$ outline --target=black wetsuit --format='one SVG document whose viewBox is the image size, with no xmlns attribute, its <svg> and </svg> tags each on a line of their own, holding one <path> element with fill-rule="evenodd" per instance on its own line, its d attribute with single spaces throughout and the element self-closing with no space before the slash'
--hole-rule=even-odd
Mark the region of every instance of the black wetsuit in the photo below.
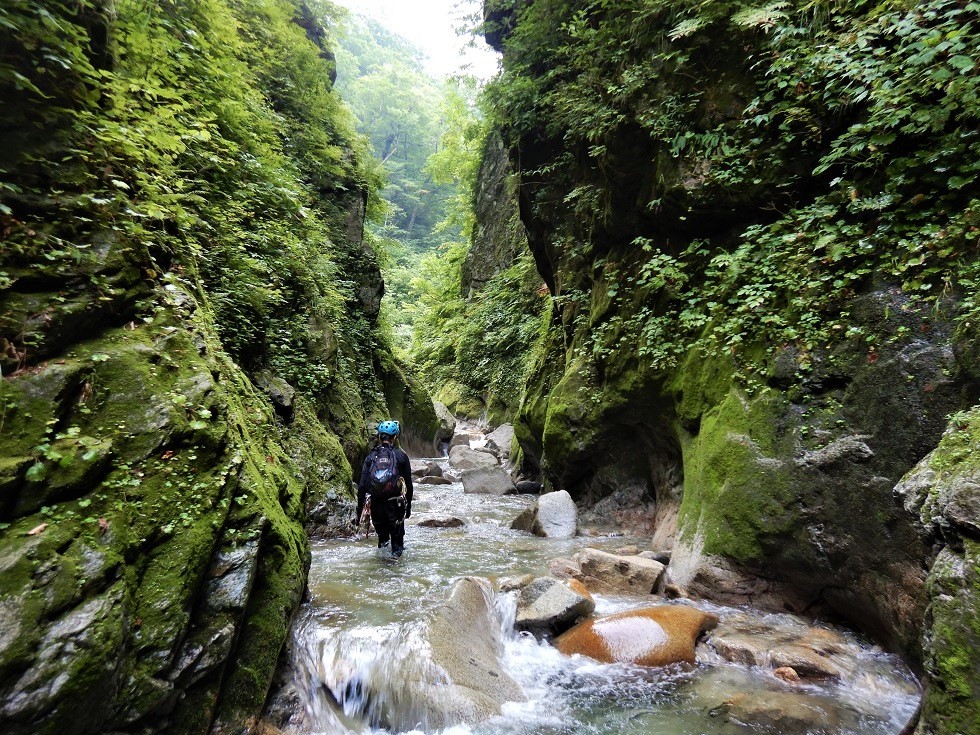
<svg viewBox="0 0 980 735">
<path fill-rule="evenodd" d="M 400 494 L 390 498 L 372 497 L 371 508 L 371 518 L 379 536 L 378 547 L 382 547 L 390 541 L 392 555 L 400 556 L 404 547 L 404 519 L 410 517 L 413 494 L 413 488 L 410 459 L 404 451 L 395 446 L 396 463 L 398 474 L 405 482 L 405 494 L 403 499 Z M 368 454 L 363 463 L 358 488 L 358 501 L 356 519 L 360 519 L 367 496 L 370 492 L 369 471 L 376 448 Z"/>
</svg>

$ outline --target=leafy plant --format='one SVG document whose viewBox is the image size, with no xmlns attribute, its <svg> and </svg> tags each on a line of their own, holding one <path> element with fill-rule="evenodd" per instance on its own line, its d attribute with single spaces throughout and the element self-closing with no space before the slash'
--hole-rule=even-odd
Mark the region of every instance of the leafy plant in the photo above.
<svg viewBox="0 0 980 735">
<path fill-rule="evenodd" d="M 523 196 L 544 237 L 537 245 L 562 273 L 557 301 L 563 320 L 583 335 L 581 349 L 603 358 L 634 351 L 655 369 L 668 369 L 691 348 L 753 360 L 748 346 L 762 342 L 797 346 L 804 370 L 814 349 L 843 340 L 875 353 L 876 341 L 892 338 L 858 330 L 847 304 L 875 283 L 898 283 L 910 309 L 938 309 L 955 294 L 960 324 L 976 319 L 980 241 L 978 163 L 980 75 L 973 50 L 980 44 L 976 2 L 934 0 L 924 5 L 700 2 L 570 0 L 524 6 L 505 38 L 504 72 L 488 95 L 490 117 L 529 162 L 523 172 Z M 600 267 L 597 272 L 581 267 L 591 259 Z"/>
</svg>

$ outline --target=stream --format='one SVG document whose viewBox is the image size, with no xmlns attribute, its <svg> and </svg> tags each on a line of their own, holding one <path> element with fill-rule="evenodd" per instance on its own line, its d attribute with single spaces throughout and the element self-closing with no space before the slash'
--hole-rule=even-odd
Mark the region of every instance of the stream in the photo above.
<svg viewBox="0 0 980 735">
<path fill-rule="evenodd" d="M 633 542 L 644 549 L 644 542 L 621 536 L 545 539 L 509 529 L 510 522 L 536 499 L 532 496 L 466 495 L 460 483 L 449 485 L 416 485 L 412 517 L 406 524 L 406 552 L 400 560 L 389 560 L 376 549 L 376 536 L 314 544 L 309 599 L 297 617 L 290 646 L 290 669 L 296 712 L 284 732 L 297 735 L 398 732 L 488 735 L 575 734 L 740 735 L 747 733 L 778 733 L 782 735 L 897 735 L 915 711 L 920 697 L 914 676 L 900 660 L 850 632 L 793 616 L 694 602 L 697 607 L 717 614 L 734 639 L 776 641 L 816 635 L 831 641 L 842 672 L 839 677 L 790 684 L 773 677 L 771 667 L 742 665 L 725 660 L 708 641 L 698 646 L 696 665 L 656 669 L 624 664 L 602 664 L 580 655 L 566 657 L 547 643 L 512 630 L 516 593 L 497 593 L 494 604 L 503 639 L 503 670 L 523 687 L 527 702 L 505 704 L 501 715 L 481 722 L 457 724 L 442 730 L 427 729 L 414 688 L 427 666 L 425 627 L 434 609 L 444 600 L 455 579 L 470 575 L 492 578 L 548 574 L 549 560 L 570 556 L 585 545 L 613 551 Z M 596 616 L 665 602 L 654 596 L 595 594 Z M 449 516 L 466 519 L 460 528 L 425 528 L 417 525 L 422 519 Z M 380 696 L 381 702 L 367 702 L 360 683 Z M 381 707 L 398 716 L 382 721 L 376 716 Z"/>
</svg>

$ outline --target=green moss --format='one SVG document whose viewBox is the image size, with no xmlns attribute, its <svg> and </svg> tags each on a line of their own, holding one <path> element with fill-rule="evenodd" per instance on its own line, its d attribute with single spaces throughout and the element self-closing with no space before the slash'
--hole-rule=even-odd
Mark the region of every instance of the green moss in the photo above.
<svg viewBox="0 0 980 735">
<path fill-rule="evenodd" d="M 980 407 L 972 410 L 958 413 L 950 417 L 949 426 L 939 445 L 929 458 L 929 465 L 941 476 L 954 472 L 968 471 L 972 467 L 980 467 L 980 456 L 977 452 L 977 448 L 980 444 Z"/>
<path fill-rule="evenodd" d="M 298 472 L 297 477 L 305 487 L 304 497 L 307 507 L 315 507 L 325 500 L 351 498 L 352 469 L 339 439 L 325 428 L 316 417 L 312 406 L 306 399 L 300 398 L 296 401 L 293 420 L 288 429 L 286 448 Z"/>
<path fill-rule="evenodd" d="M 309 563 L 309 552 L 305 535 L 300 531 L 273 523 L 269 534 L 263 539 L 258 574 L 251 594 L 239 645 L 223 689 L 216 717 L 216 729 L 220 731 L 222 726 L 235 727 L 255 714 L 257 704 L 263 702 L 269 689 L 282 647 L 288 636 L 291 619 L 302 597 Z"/>
<path fill-rule="evenodd" d="M 473 419 L 479 418 L 484 414 L 485 406 L 482 399 L 471 394 L 465 386 L 455 381 L 448 381 L 439 388 L 433 399 L 442 403 L 455 415 Z"/>
<path fill-rule="evenodd" d="M 675 399 L 678 417 L 682 421 L 698 420 L 709 409 L 722 403 L 733 388 L 733 366 L 730 361 L 716 356 L 709 358 L 697 349 L 689 350 L 674 373 L 669 388 Z"/>
<path fill-rule="evenodd" d="M 773 390 L 751 399 L 733 387 L 725 400 L 702 416 L 699 433 L 694 437 L 682 431 L 685 487 L 680 513 L 681 532 L 686 538 L 700 533 L 706 553 L 729 557 L 742 563 L 762 562 L 764 540 L 788 531 L 796 520 L 791 510 L 792 468 L 785 463 L 786 440 L 776 435 L 777 420 L 785 410 L 784 400 Z"/>
<path fill-rule="evenodd" d="M 926 667 L 929 685 L 925 693 L 922 719 L 924 731 L 937 735 L 972 734 L 979 732 L 980 722 L 980 543 L 965 539 L 963 552 L 954 552 L 947 548 L 939 557 L 930 574 L 928 583 L 931 602 L 927 615 L 931 622 L 926 631 L 927 650 Z"/>
<path fill-rule="evenodd" d="M 596 380 L 592 367 L 588 361 L 579 359 L 570 363 L 561 378 L 548 395 L 547 407 L 542 438 L 545 459 L 557 462 L 573 457 L 587 447 L 600 426 L 597 420 L 603 409 L 603 393 Z"/>
</svg>

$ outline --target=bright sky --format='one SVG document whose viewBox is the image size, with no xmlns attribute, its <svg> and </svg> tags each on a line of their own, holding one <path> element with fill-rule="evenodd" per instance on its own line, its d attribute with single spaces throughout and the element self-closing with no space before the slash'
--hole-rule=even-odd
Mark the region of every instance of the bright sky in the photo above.
<svg viewBox="0 0 980 735">
<path fill-rule="evenodd" d="M 375 19 L 391 31 L 409 40 L 428 56 L 426 70 L 437 76 L 446 76 L 459 72 L 464 64 L 470 65 L 465 71 L 487 81 L 496 73 L 498 55 L 480 39 L 478 48 L 466 48 L 471 37 L 457 35 L 456 31 L 465 16 L 482 12 L 482 0 L 335 0 L 336 3 L 358 13 Z"/>
</svg>

